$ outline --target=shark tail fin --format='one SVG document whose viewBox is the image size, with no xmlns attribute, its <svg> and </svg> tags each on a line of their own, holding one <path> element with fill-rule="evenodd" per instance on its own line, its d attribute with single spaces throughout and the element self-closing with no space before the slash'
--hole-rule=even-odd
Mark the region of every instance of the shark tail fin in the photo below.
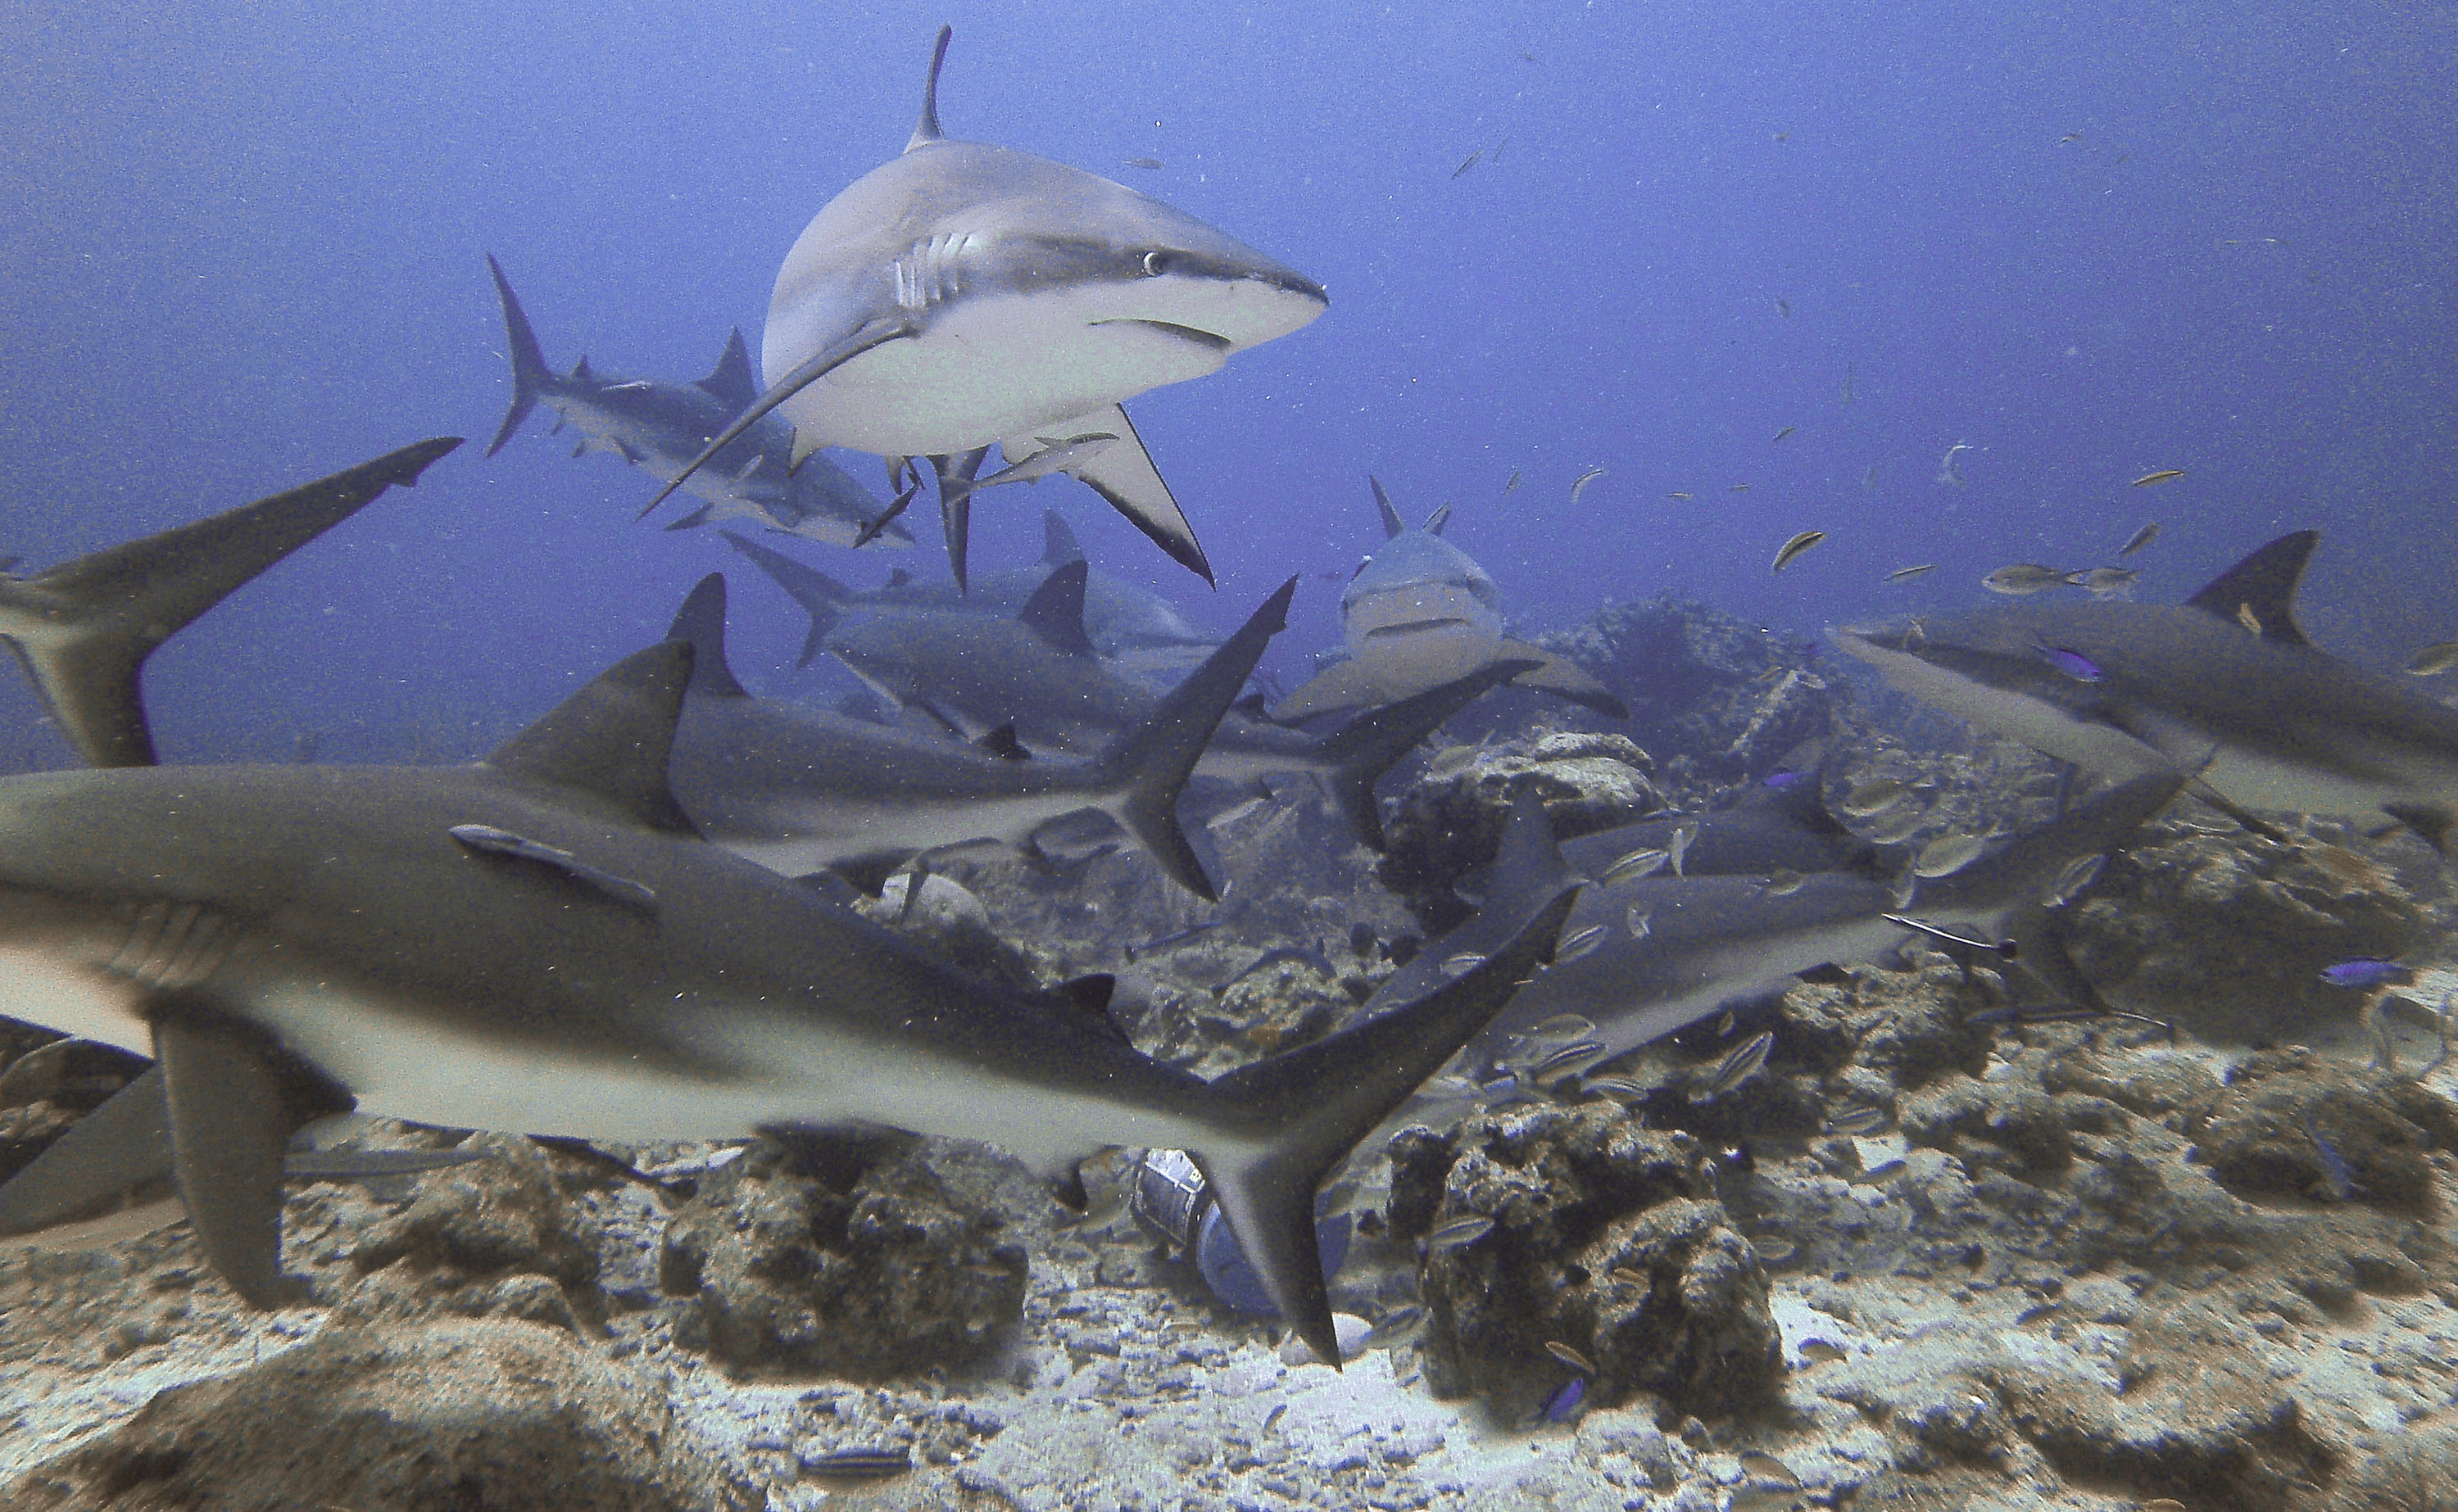
<svg viewBox="0 0 2458 1512">
<path fill-rule="evenodd" d="M 102 550 L 22 579 L 0 581 L 0 635 L 12 645 L 64 734 L 91 766 L 150 766 L 156 759 L 139 691 L 142 664 L 156 647 L 210 608 L 395 485 L 412 486 L 426 467 L 462 444 L 459 437 L 423 442 L 293 489 L 157 534 Z"/>
<path fill-rule="evenodd" d="M 502 302 L 513 381 L 513 394 L 506 416 L 485 454 L 490 457 L 496 454 L 530 415 L 542 392 L 554 382 L 532 328 L 496 259 L 490 252 L 486 257 Z"/>
<path fill-rule="evenodd" d="M 1191 1151 L 1267 1293 L 1320 1359 L 1336 1365 L 1340 1359 L 1316 1240 L 1315 1193 L 1325 1177 L 1364 1137 L 1506 1007 L 1520 984 L 1548 961 L 1577 892 L 1567 886 L 1482 964 L 1416 1000 L 1332 1036 L 1224 1075 L 1210 1084 L 1224 1127 L 1221 1140 Z"/>
<path fill-rule="evenodd" d="M 1145 719 L 1108 743 L 1093 759 L 1094 783 L 1109 797 L 1103 809 L 1150 851 L 1172 878 L 1208 901 L 1218 898 L 1176 816 L 1179 794 L 1219 724 L 1253 672 L 1272 635 L 1283 628 L 1297 580 L 1293 577 L 1265 601 L 1237 632 L 1159 702 Z"/>
<path fill-rule="evenodd" d="M 669 628 L 667 639 L 689 642 L 695 648 L 688 692 L 708 696 L 746 696 L 746 691 L 731 671 L 726 654 L 727 589 L 723 574 L 713 572 L 703 577 L 687 596 Z"/>
<path fill-rule="evenodd" d="M 1315 756 L 1335 800 L 1359 840 L 1379 851 L 1384 843 L 1381 818 L 1373 788 L 1382 774 L 1452 715 L 1486 692 L 1536 666 L 1534 662 L 1506 659 L 1494 662 L 1465 676 L 1360 715 L 1319 738 Z"/>
<path fill-rule="evenodd" d="M 729 531 L 719 532 L 736 549 L 767 573 L 809 615 L 811 623 L 796 665 L 807 666 L 815 657 L 855 593 L 846 586 L 793 557 Z"/>
</svg>

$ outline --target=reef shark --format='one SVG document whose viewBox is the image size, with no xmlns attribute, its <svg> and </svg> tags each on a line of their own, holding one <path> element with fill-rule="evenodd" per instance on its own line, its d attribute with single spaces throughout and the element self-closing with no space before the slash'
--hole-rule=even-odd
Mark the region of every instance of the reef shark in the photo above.
<svg viewBox="0 0 2458 1512">
<path fill-rule="evenodd" d="M 1014 615 L 1058 567 L 1087 559 L 1073 530 L 1055 511 L 1045 511 L 1045 549 L 1038 563 L 1025 568 L 975 575 L 963 591 L 951 581 L 918 580 L 899 569 L 880 590 L 857 590 L 785 553 L 730 532 L 721 532 L 732 547 L 768 574 L 810 618 L 798 664 L 806 666 L 822 650 L 828 632 L 848 612 L 871 608 L 918 609 Z M 1084 595 L 1084 627 L 1095 649 L 1110 657 L 1145 649 L 1213 647 L 1220 638 L 1196 627 L 1160 594 L 1089 566 Z"/>
<path fill-rule="evenodd" d="M 712 573 L 695 588 L 674 622 L 669 637 L 695 645 L 695 670 L 677 737 L 670 777 L 682 809 L 703 836 L 732 852 L 791 876 L 833 869 L 867 884 L 916 854 L 990 839 L 1037 856 L 1033 834 L 1048 822 L 1090 809 L 1104 813 L 1143 844 L 1174 880 L 1209 901 L 1217 896 L 1176 819 L 1178 795 L 1212 735 L 1284 619 L 1297 581 L 1292 578 L 1187 679 L 1086 760 L 1029 756 L 1005 729 L 984 746 L 752 697 L 726 664 L 724 578 Z"/>
<path fill-rule="evenodd" d="M 830 445 L 886 456 L 894 479 L 909 458 L 929 457 L 940 479 L 943 524 L 957 584 L 965 585 L 971 483 L 990 444 L 1015 464 L 1048 449 L 1039 438 L 1115 437 L 1069 467 L 1183 566 L 1212 581 L 1207 558 L 1121 406 L 1137 393 L 1215 372 L 1232 354 L 1299 330 L 1328 307 L 1322 285 L 1191 216 L 1109 179 L 1013 149 L 945 137 L 937 117 L 938 82 L 952 31 L 938 33 L 918 123 L 903 154 L 855 181 L 820 211 L 790 250 L 774 287 L 760 355 L 768 390 L 683 471 L 687 477 L 773 410 L 793 423 L 796 457 Z"/>
<path fill-rule="evenodd" d="M 152 651 L 212 606 L 394 486 L 412 487 L 427 466 L 462 445 L 459 437 L 423 442 L 293 489 L 143 540 L 109 549 L 29 576 L 0 575 L 0 636 L 16 654 L 60 730 L 84 761 L 94 767 L 148 766 L 156 758 L 141 695 L 141 668 Z"/>
<path fill-rule="evenodd" d="M 2458 818 L 2458 714 L 2386 678 L 2348 665 L 2312 646 L 2296 622 L 2293 599 L 2320 536 L 2310 529 L 2281 536 L 2244 558 L 2180 606 L 2114 601 L 2010 603 L 1954 617 L 1932 616 L 1833 632 L 1841 648 L 1871 663 L 1897 688 L 1980 726 L 2077 765 L 2122 777 L 2153 772 L 2185 774 L 2229 808 L 2389 817 L 2446 852 Z"/>
<path fill-rule="evenodd" d="M 1811 874 L 1786 892 L 1748 876 L 1652 877 L 1617 885 L 1589 882 L 1563 929 L 1563 955 L 1480 1039 L 1471 1054 L 1491 1061 L 1513 1033 L 1556 1014 L 1574 1013 L 1594 1023 L 1597 1061 L 1661 1040 L 1730 1005 L 1760 998 L 1806 969 L 1878 960 L 1926 933 L 1897 921 L 1907 919 L 1979 944 L 1994 965 L 2020 970 L 2056 1000 L 2103 1010 L 2105 1003 L 2067 958 L 2052 896 L 2073 867 L 2116 849 L 2184 787 L 2179 775 L 2165 771 L 2133 778 L 2096 793 L 2055 823 L 2007 842 L 1948 877 L 1918 882 L 1912 891 L 1861 870 Z M 1590 880 L 1573 873 L 1553 841 L 1541 801 L 1531 793 L 1517 799 L 1478 915 L 1423 950 L 1378 990 L 1362 1011 L 1371 1014 L 1474 963 L 1565 882 Z"/>
<path fill-rule="evenodd" d="M 240 1297 L 278 1307 L 297 1291 L 280 1266 L 283 1152 L 297 1128 L 345 1108 L 437 1125 L 625 1141 L 745 1137 L 764 1129 L 866 1125 L 988 1140 L 1050 1170 L 1103 1145 L 1190 1149 L 1276 1305 L 1323 1359 L 1338 1357 L 1315 1239 L 1314 1192 L 1330 1167 L 1502 1007 L 1546 957 L 1572 896 L 1556 898 L 1484 966 L 1376 1021 L 1208 1082 L 1138 1053 L 1106 1015 L 1107 978 L 1028 996 L 969 979 L 812 890 L 710 845 L 691 830 L 665 776 L 695 658 L 688 643 L 668 642 L 628 657 L 479 763 L 454 768 L 257 766 L 116 769 L 0 778 L 0 1012 L 150 1055 L 160 1064 L 177 1185 L 205 1254 Z M 130 1163 L 98 1138 L 81 1159 L 109 1191 Z"/>
<path fill-rule="evenodd" d="M 685 470 L 727 424 L 759 398 L 743 337 L 734 330 L 715 370 L 692 383 L 672 383 L 595 372 L 584 355 L 569 376 L 557 377 L 546 363 L 539 341 L 498 261 L 489 253 L 488 262 L 501 299 L 514 387 L 510 407 L 486 455 L 495 456 L 542 401 L 554 412 L 556 433 L 569 425 L 581 432 L 573 455 L 606 451 L 704 500 L 702 507 L 668 528 L 679 529 L 728 519 L 745 519 L 823 544 L 850 547 L 873 538 L 898 549 L 913 543 L 901 525 L 878 520 L 887 507 L 824 457 L 796 459 L 791 429 L 773 418 L 747 427 L 686 477 Z"/>
<path fill-rule="evenodd" d="M 883 698 L 926 714 L 967 739 L 1009 728 L 1027 747 L 1087 754 L 1150 718 L 1160 695 L 1096 654 L 1084 629 L 1082 610 L 1087 566 L 1079 561 L 1056 568 L 1014 617 L 934 611 L 883 609 L 841 625 L 825 640 L 826 649 Z M 1500 661 L 1319 734 L 1284 728 L 1232 708 L 1197 764 L 1200 775 L 1251 786 L 1272 774 L 1305 773 L 1322 779 L 1360 841 L 1379 849 L 1383 836 L 1372 785 L 1383 771 L 1476 696 L 1529 667 L 1524 661 Z"/>
<path fill-rule="evenodd" d="M 1384 545 L 1362 563 L 1342 595 L 1342 622 L 1349 654 L 1293 692 L 1271 711 L 1274 718 L 1287 722 L 1343 709 L 1392 701 L 1506 657 L 1536 664 L 1513 679 L 1514 685 L 1556 694 L 1616 718 L 1626 718 L 1629 711 L 1604 685 L 1573 664 L 1507 635 L 1499 590 L 1482 566 L 1441 535 L 1450 514 L 1448 504 L 1437 509 L 1421 529 L 1407 529 L 1378 480 L 1368 478 L 1387 537 Z"/>
</svg>

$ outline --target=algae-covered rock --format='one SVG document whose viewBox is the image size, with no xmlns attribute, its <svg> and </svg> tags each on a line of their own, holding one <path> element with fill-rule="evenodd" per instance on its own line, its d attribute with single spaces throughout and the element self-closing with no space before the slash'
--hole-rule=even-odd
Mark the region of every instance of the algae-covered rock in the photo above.
<svg viewBox="0 0 2458 1512">
<path fill-rule="evenodd" d="M 2408 1078 L 2359 1071 L 2297 1046 L 2260 1051 L 2232 1069 L 2225 1087 L 2210 1100 L 2192 1127 L 2203 1159 L 2221 1183 L 2244 1196 L 2296 1194 L 2326 1202 L 2364 1202 L 2398 1211 L 2417 1211 L 2428 1204 L 2433 1177 L 2426 1150 L 2458 1145 L 2458 1109 Z"/>
</svg>

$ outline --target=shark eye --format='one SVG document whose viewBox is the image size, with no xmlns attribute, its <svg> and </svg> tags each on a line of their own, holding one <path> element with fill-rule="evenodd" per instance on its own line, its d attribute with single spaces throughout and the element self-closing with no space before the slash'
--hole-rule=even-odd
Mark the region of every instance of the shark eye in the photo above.
<svg viewBox="0 0 2458 1512">
<path fill-rule="evenodd" d="M 1158 251 L 1148 251 L 1142 256 L 1140 264 L 1143 274 L 1148 277 L 1157 277 L 1167 272 L 1171 260 L 1165 253 Z"/>
</svg>

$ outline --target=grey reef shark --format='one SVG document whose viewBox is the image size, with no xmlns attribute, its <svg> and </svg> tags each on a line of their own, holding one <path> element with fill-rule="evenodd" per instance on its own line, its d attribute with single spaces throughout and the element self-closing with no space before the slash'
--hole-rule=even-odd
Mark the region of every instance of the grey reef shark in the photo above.
<svg viewBox="0 0 2458 1512">
<path fill-rule="evenodd" d="M 2446 853 L 2458 818 L 2458 713 L 2312 646 L 2294 617 L 2295 596 L 2320 536 L 2307 529 L 2281 536 L 2250 554 L 2181 605 L 2024 600 L 1951 617 L 1932 616 L 1833 632 L 1840 647 L 1875 666 L 1894 687 L 1977 725 L 2079 766 L 2121 777 L 2149 773 L 2180 773 L 2194 779 L 2193 792 L 2229 810 L 2331 814 L 2397 821 Z"/>
<path fill-rule="evenodd" d="M 738 518 L 823 544 L 850 547 L 874 539 L 900 549 L 913 543 L 902 527 L 880 519 L 885 508 L 864 487 L 823 457 L 796 460 L 790 428 L 773 417 L 745 428 L 698 470 L 685 471 L 731 420 L 759 399 L 746 347 L 739 328 L 733 332 L 715 370 L 689 384 L 629 378 L 594 371 L 584 355 L 567 377 L 558 377 L 548 365 L 533 329 L 496 259 L 487 257 L 501 300 L 513 382 L 513 399 L 486 454 L 495 456 L 542 401 L 555 414 L 555 433 L 569 425 L 581 433 L 574 458 L 594 450 L 610 453 L 665 482 L 677 482 L 704 503 L 668 528 L 675 530 Z"/>
<path fill-rule="evenodd" d="M 1489 662 L 1509 658 L 1536 664 L 1513 679 L 1514 685 L 1558 695 L 1618 719 L 1629 711 L 1601 682 L 1564 659 L 1507 635 L 1499 590 L 1480 564 L 1442 537 L 1450 506 L 1440 507 L 1421 529 L 1407 529 L 1378 480 L 1369 480 L 1387 540 L 1362 563 L 1344 592 L 1340 609 L 1348 654 L 1290 694 L 1271 711 L 1275 720 L 1293 721 L 1334 711 L 1386 702 L 1464 674 Z"/>
<path fill-rule="evenodd" d="M 1755 1001 L 1812 968 L 1881 960 L 1918 940 L 2010 975 L 2035 998 L 2105 1012 L 2107 1004 L 2073 965 L 2062 945 L 2059 887 L 2118 847 L 2184 787 L 2180 775 L 2163 772 L 2132 778 L 2095 793 L 2050 826 L 2003 843 L 1952 875 L 1905 888 L 1862 867 L 1810 874 L 1784 890 L 1747 875 L 1650 876 L 1614 886 L 1573 871 L 1553 840 L 1541 799 L 1526 793 L 1516 800 L 1477 916 L 1425 948 L 1381 986 L 1361 1011 L 1377 1012 L 1478 963 L 1567 883 L 1586 883 L 1563 930 L 1561 956 L 1478 1041 L 1471 1057 L 1492 1064 L 1505 1054 L 1511 1035 L 1555 1015 L 1573 1013 L 1591 1022 L 1592 1064 L 1661 1040 L 1731 1005 Z"/>
<path fill-rule="evenodd" d="M 739 433 L 774 410 L 792 422 L 796 458 L 829 445 L 883 455 L 897 487 L 913 458 L 928 458 L 939 482 L 943 525 L 957 585 L 965 586 L 971 488 L 990 445 L 1030 476 L 1031 459 L 1057 446 L 1071 448 L 1061 469 L 1084 481 L 1178 562 L 1212 582 L 1208 558 L 1121 406 L 1149 389 L 1211 374 L 1233 354 L 1301 329 L 1328 307 L 1322 285 L 1197 218 L 1123 185 L 1018 150 L 948 138 L 940 128 L 936 95 L 952 30 L 943 27 L 936 40 L 918 124 L 902 155 L 856 180 L 819 212 L 791 249 L 777 278 L 762 341 L 766 392 L 685 471 L 708 465 Z M 921 484 L 917 467 L 893 508 L 909 502 Z"/>
<path fill-rule="evenodd" d="M 1107 977 L 1026 995 L 967 978 L 823 895 L 701 839 L 676 800 L 667 769 L 696 661 L 690 643 L 668 641 L 627 657 L 481 761 L 458 767 L 131 766 L 0 777 L 0 1013 L 154 1058 L 159 1079 L 140 1078 L 0 1190 L 0 1227 L 118 1191 L 130 1170 L 159 1170 L 166 1125 L 171 1176 L 211 1265 L 251 1305 L 280 1307 L 299 1292 L 280 1265 L 283 1166 L 296 1131 L 345 1110 L 447 1127 L 621 1141 L 748 1137 L 762 1130 L 886 1128 L 991 1141 L 1053 1173 L 1105 1145 L 1189 1149 L 1274 1302 L 1323 1360 L 1339 1358 L 1316 1239 L 1315 1192 L 1327 1171 L 1537 973 L 1574 898 L 1568 887 L 1486 963 L 1387 1016 L 1207 1082 L 1139 1053 L 1107 1014 Z M 59 568 L 0 595 L 45 694 L 84 749 L 129 756 L 137 666 L 150 645 L 321 528 L 449 447 L 438 442 L 223 516 Z"/>
</svg>

